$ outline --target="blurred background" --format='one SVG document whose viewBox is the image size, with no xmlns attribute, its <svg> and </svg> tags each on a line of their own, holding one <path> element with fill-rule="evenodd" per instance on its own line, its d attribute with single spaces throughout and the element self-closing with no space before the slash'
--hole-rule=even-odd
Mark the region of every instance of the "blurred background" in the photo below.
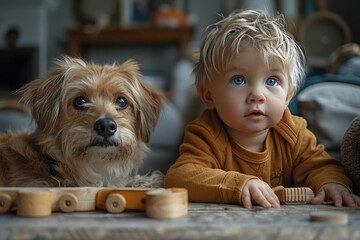
<svg viewBox="0 0 360 240">
<path fill-rule="evenodd" d="M 169 165 L 175 161 L 185 125 L 199 114 L 203 108 L 193 87 L 194 79 L 191 73 L 204 28 L 239 8 L 246 9 L 265 9 L 274 14 L 278 12 L 284 14 L 288 30 L 302 46 L 306 54 L 307 62 L 307 74 L 305 84 L 294 99 L 290 107 L 293 113 L 305 117 L 319 140 L 335 158 L 341 159 L 340 147 L 343 135 L 352 119 L 360 114 L 360 66 L 359 55 L 360 31 L 358 25 L 360 21 L 360 1 L 316 0 L 0 0 L 0 131 L 5 132 L 10 128 L 17 130 L 26 127 L 34 128 L 34 124 L 29 121 L 30 117 L 26 108 L 17 102 L 12 92 L 24 84 L 36 78 L 44 76 L 53 65 L 53 60 L 66 54 L 83 58 L 100 64 L 120 62 L 132 57 L 140 63 L 141 71 L 147 81 L 165 92 L 168 97 L 168 101 L 150 142 L 151 152 L 141 170 L 143 172 L 160 168 L 164 173 Z"/>
</svg>

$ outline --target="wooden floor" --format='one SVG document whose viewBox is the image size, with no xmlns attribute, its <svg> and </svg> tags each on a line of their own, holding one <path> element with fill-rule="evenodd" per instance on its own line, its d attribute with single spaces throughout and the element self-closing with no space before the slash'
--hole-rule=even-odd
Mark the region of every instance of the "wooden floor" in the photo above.
<svg viewBox="0 0 360 240">
<path fill-rule="evenodd" d="M 349 240 L 354 239 L 360 239 L 360 209 L 338 208 L 327 205 L 316 206 L 308 205 L 293 205 L 283 206 L 279 209 L 264 209 L 257 207 L 248 210 L 236 205 L 190 203 L 188 216 L 170 220 L 159 220 L 146 217 L 144 212 L 125 212 L 118 214 L 111 214 L 103 211 L 87 212 L 62 213 L 56 212 L 49 217 L 41 218 L 20 218 L 13 212 L 0 215 L 0 239 L 223 239 L 284 239 L 289 240 L 322 239 L 327 240 L 334 239 L 338 240 L 343 239 Z M 310 213 L 315 211 L 323 211 L 346 212 L 349 220 L 347 224 L 330 224 L 310 222 Z"/>
</svg>

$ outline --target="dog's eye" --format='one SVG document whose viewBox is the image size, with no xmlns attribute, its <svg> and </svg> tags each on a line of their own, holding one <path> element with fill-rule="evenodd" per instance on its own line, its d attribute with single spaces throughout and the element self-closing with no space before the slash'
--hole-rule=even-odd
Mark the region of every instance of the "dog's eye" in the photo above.
<svg viewBox="0 0 360 240">
<path fill-rule="evenodd" d="M 83 97 L 77 97 L 76 99 L 75 97 L 74 103 L 73 103 L 76 108 L 80 109 L 84 108 L 84 104 L 87 102 L 85 98 Z"/>
<path fill-rule="evenodd" d="M 128 104 L 126 98 L 122 97 L 118 97 L 116 100 L 116 104 L 118 105 L 118 109 L 124 109 L 126 108 Z"/>
</svg>

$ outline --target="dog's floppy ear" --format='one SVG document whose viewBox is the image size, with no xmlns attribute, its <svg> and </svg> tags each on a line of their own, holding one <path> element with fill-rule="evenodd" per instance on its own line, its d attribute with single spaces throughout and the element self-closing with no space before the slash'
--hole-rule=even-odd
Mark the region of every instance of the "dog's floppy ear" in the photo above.
<svg viewBox="0 0 360 240">
<path fill-rule="evenodd" d="M 61 105 L 60 97 L 64 80 L 64 76 L 67 70 L 75 66 L 86 65 L 82 60 L 64 56 L 63 59 L 56 61 L 57 66 L 53 69 L 45 76 L 41 78 L 34 80 L 23 86 L 18 92 L 22 96 L 21 100 L 30 108 L 32 116 L 38 126 L 38 130 L 39 129 L 46 132 L 51 132 L 56 125 L 57 117 L 58 117 Z"/>
<path fill-rule="evenodd" d="M 132 86 L 137 94 L 134 96 L 136 117 L 138 130 L 137 129 L 138 137 L 144 142 L 148 142 L 151 134 L 155 127 L 158 120 L 165 101 L 165 97 L 163 93 L 144 81 L 143 75 L 139 72 L 139 66 L 134 60 L 130 59 L 124 63 L 120 66 L 122 70 L 126 72 L 126 74 L 131 82 Z"/>
<path fill-rule="evenodd" d="M 148 142 L 151 134 L 155 127 L 160 115 L 162 108 L 163 110 L 164 99 L 165 99 L 163 94 L 153 87 L 141 81 L 142 90 L 143 92 L 142 96 L 144 100 L 147 104 L 141 104 L 138 113 L 138 125 L 139 127 L 138 132 L 139 136 L 144 142 Z"/>
</svg>

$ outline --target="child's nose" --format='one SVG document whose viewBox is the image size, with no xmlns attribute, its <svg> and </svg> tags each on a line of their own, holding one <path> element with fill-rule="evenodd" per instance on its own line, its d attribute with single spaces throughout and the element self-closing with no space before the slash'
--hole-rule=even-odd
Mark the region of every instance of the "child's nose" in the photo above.
<svg viewBox="0 0 360 240">
<path fill-rule="evenodd" d="M 266 98 L 262 91 L 261 91 L 258 89 L 253 89 L 250 93 L 247 99 L 247 102 L 250 103 L 264 103 L 266 100 Z"/>
</svg>

